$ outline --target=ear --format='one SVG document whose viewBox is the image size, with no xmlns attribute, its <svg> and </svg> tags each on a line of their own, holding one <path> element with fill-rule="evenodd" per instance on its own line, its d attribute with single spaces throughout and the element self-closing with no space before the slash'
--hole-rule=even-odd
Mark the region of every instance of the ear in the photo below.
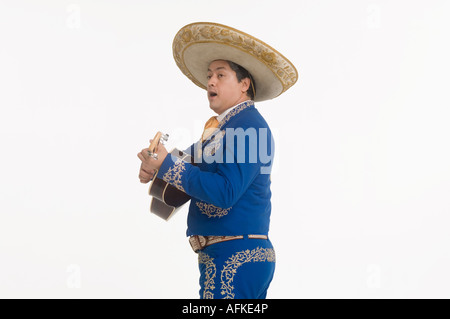
<svg viewBox="0 0 450 319">
<path fill-rule="evenodd" d="M 244 78 L 244 80 L 243 78 L 241 82 L 242 88 L 242 93 L 246 93 L 250 87 L 250 79 L 248 78 Z"/>
</svg>

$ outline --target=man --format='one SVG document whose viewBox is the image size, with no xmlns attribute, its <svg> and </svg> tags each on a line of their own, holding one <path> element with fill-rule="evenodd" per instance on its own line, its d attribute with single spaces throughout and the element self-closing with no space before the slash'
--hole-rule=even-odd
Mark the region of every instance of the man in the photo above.
<svg viewBox="0 0 450 319">
<path fill-rule="evenodd" d="M 188 152 L 194 157 L 196 166 L 171 157 L 162 145 L 157 148 L 158 159 L 150 157 L 146 148 L 137 155 L 142 162 L 139 175 L 141 183 L 149 183 L 156 170 L 159 177 L 191 196 L 188 218 L 187 235 L 194 250 L 199 256 L 200 298 L 243 298 L 248 299 L 265 298 L 275 270 L 275 253 L 268 236 L 271 208 L 270 174 L 273 156 L 273 141 L 269 127 L 254 105 L 254 101 L 263 101 L 280 95 L 297 81 L 297 72 L 292 64 L 283 56 L 263 42 L 244 33 L 226 26 L 210 23 L 194 23 L 181 29 L 175 38 L 173 46 L 175 60 L 183 73 L 195 83 L 206 90 L 210 108 L 217 114 L 208 121 L 200 141 L 191 146 Z"/>
</svg>

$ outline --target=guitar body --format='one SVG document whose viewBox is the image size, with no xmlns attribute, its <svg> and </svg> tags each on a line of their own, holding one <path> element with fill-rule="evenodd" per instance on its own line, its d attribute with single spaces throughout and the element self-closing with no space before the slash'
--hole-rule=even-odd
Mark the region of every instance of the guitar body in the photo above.
<svg viewBox="0 0 450 319">
<path fill-rule="evenodd" d="M 190 196 L 156 176 L 151 183 L 149 190 L 149 195 L 153 197 L 150 208 L 150 211 L 159 217 L 167 221 L 186 203 L 190 200 Z M 193 158 L 190 155 L 176 149 L 174 149 L 168 156 L 172 155 L 190 164 L 194 164 Z"/>
</svg>

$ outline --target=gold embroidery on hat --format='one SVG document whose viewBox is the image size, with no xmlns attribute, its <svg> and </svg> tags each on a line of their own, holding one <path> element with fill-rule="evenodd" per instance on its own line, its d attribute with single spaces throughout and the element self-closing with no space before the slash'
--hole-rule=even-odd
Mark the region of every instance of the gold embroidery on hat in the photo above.
<svg viewBox="0 0 450 319">
<path fill-rule="evenodd" d="M 196 79 L 189 71 L 184 62 L 182 57 L 186 48 L 195 43 L 203 42 L 204 43 L 215 43 L 224 44 L 238 48 L 252 55 L 274 72 L 282 84 L 283 88 L 281 94 L 295 84 L 298 78 L 297 71 L 293 65 L 288 60 L 272 47 L 250 35 L 233 28 L 213 23 L 195 23 L 184 27 L 175 37 L 173 44 L 174 59 L 183 73 L 197 85 L 205 89 L 205 86 Z"/>
</svg>

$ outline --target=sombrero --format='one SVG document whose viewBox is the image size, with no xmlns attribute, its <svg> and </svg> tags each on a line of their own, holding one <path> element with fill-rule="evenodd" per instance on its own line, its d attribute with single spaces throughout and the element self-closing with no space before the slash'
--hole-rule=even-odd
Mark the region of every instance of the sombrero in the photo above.
<svg viewBox="0 0 450 319">
<path fill-rule="evenodd" d="M 297 70 L 290 61 L 272 47 L 248 34 L 227 26 L 215 23 L 199 22 L 184 26 L 176 35 L 173 42 L 173 53 L 175 61 L 182 72 L 199 87 L 206 89 L 207 85 L 206 73 L 210 63 L 216 60 L 228 60 L 240 65 L 249 71 L 253 77 L 256 85 L 256 92 L 255 101 L 263 101 L 275 98 L 283 93 L 296 83 L 298 76 Z"/>
</svg>

